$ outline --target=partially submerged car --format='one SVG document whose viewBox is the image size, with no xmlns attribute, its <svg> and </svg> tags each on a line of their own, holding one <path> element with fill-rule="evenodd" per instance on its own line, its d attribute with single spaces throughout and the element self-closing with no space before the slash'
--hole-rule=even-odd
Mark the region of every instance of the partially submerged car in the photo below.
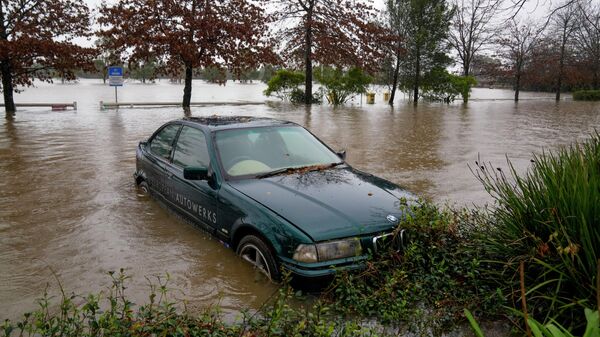
<svg viewBox="0 0 600 337">
<path fill-rule="evenodd" d="M 137 148 L 135 180 L 139 187 L 157 197 L 167 205 L 218 238 L 271 279 L 280 279 L 282 266 L 299 276 L 316 277 L 330 275 L 337 269 L 360 268 L 371 254 L 388 248 L 396 236 L 398 221 L 403 215 L 399 207 L 401 199 L 412 199 L 412 195 L 393 183 L 355 169 L 345 162 L 345 152 L 336 153 L 307 130 L 295 123 L 266 118 L 244 117 L 215 117 L 192 117 L 169 122 L 162 126 L 146 141 L 141 142 Z"/>
</svg>

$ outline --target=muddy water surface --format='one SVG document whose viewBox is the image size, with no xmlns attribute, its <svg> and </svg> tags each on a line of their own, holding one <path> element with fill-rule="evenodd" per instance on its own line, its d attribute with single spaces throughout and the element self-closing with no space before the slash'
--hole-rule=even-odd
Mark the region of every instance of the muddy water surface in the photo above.
<svg viewBox="0 0 600 337">
<path fill-rule="evenodd" d="M 178 219 L 155 202 L 138 195 L 132 177 L 135 165 L 135 146 L 164 122 L 184 116 L 179 108 L 149 108 L 100 111 L 97 102 L 114 100 L 114 90 L 89 79 L 78 84 L 52 85 L 42 84 L 17 95 L 17 102 L 52 101 L 78 101 L 78 111 L 52 112 L 46 109 L 22 109 L 13 122 L 0 121 L 0 318 L 15 318 L 22 312 L 35 308 L 35 302 L 49 282 L 51 293 L 56 293 L 55 275 L 67 290 L 82 294 L 103 289 L 110 283 L 106 271 L 124 268 L 131 277 L 128 290 L 137 303 L 143 302 L 147 293 L 146 277 L 170 273 L 174 298 L 187 298 L 193 307 L 219 303 L 233 316 L 242 308 L 257 308 L 276 288 L 258 278 L 252 269 L 217 241 Z M 532 153 L 580 140 L 600 126 L 600 104 L 566 101 L 555 104 L 550 95 L 527 93 L 523 96 L 530 99 L 516 104 L 510 101 L 511 91 L 475 90 L 474 100 L 467 105 L 420 104 L 417 109 L 402 100 L 392 109 L 380 101 L 374 105 L 355 104 L 341 108 L 316 106 L 309 109 L 277 103 L 257 106 L 193 107 L 192 116 L 213 114 L 265 116 L 295 121 L 307 127 L 334 148 L 347 149 L 349 164 L 404 186 L 414 192 L 441 202 L 482 205 L 490 200 L 467 167 L 479 157 L 498 166 L 506 166 L 505 156 L 509 156 L 521 171 L 526 169 Z M 196 82 L 193 91 L 195 101 L 262 100 L 263 85 L 228 84 L 225 88 Z M 182 86 L 161 83 L 154 85 L 125 84 L 118 97 L 126 101 L 175 101 L 181 97 Z"/>
</svg>

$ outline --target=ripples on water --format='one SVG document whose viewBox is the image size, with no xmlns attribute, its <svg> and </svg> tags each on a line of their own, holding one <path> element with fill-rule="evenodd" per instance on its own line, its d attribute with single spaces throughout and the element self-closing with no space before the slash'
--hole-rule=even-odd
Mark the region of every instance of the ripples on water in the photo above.
<svg viewBox="0 0 600 337">
<path fill-rule="evenodd" d="M 103 289 L 110 283 L 106 271 L 125 268 L 132 277 L 127 291 L 139 303 L 144 301 L 148 288 L 144 276 L 170 274 L 174 298 L 189 298 L 191 307 L 220 302 L 231 316 L 241 308 L 257 308 L 276 288 L 271 285 L 256 281 L 253 270 L 217 241 L 182 221 L 153 201 L 138 195 L 131 177 L 135 167 L 135 146 L 163 123 L 183 116 L 179 108 L 127 109 L 100 111 L 97 102 L 113 100 L 113 89 L 88 80 L 76 85 L 42 85 L 15 96 L 18 102 L 47 101 L 78 101 L 78 111 L 53 112 L 42 109 L 24 109 L 18 112 L 15 122 L 0 122 L 0 286 L 0 318 L 15 318 L 22 312 L 35 308 L 34 303 L 49 281 L 51 294 L 57 294 L 53 271 L 68 291 L 86 293 Z M 475 89 L 473 101 L 467 105 L 421 104 L 416 108 L 401 100 L 393 110 L 381 101 L 372 106 L 355 104 L 345 107 L 314 106 L 310 109 L 275 103 L 262 106 L 216 107 L 192 108 L 192 115 L 219 114 L 265 116 L 291 120 L 307 127 L 335 149 L 348 149 L 348 162 L 360 169 L 379 175 L 437 201 L 481 205 L 490 200 L 467 168 L 479 156 L 497 166 L 506 166 L 505 155 L 509 156 L 520 171 L 525 171 L 532 153 L 581 140 L 600 125 L 600 104 L 566 101 L 556 103 L 552 100 L 525 100 L 516 104 L 508 100 L 489 101 L 485 98 L 511 98 L 511 91 Z M 194 86 L 193 101 L 228 100 L 262 100 L 263 85 L 228 84 L 225 88 L 196 82 Z M 180 99 L 182 86 L 160 83 L 156 85 L 125 84 L 118 96 L 125 101 L 172 101 Z M 524 98 L 548 97 L 552 95 L 527 93 Z"/>
</svg>

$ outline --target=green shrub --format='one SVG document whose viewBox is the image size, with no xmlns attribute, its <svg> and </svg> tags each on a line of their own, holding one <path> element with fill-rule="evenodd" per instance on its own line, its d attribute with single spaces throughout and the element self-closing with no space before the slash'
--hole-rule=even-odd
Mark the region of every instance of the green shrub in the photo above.
<svg viewBox="0 0 600 337">
<path fill-rule="evenodd" d="M 483 310 L 493 317 L 504 303 L 502 295 L 491 281 L 486 279 L 486 270 L 490 267 L 485 261 L 485 252 L 475 240 L 474 233 L 482 222 L 486 221 L 481 214 L 466 210 L 456 211 L 449 208 L 441 208 L 430 203 L 422 201 L 414 204 L 402 206 L 408 215 L 398 227 L 407 230 L 410 243 L 400 252 L 390 251 L 374 259 L 362 273 L 339 272 L 333 284 L 326 294 L 339 310 L 343 310 L 348 314 L 359 314 L 364 316 L 375 317 L 385 323 L 403 321 L 413 325 L 418 331 L 425 327 L 437 333 L 447 329 L 455 323 L 463 319 L 463 308 Z"/>
<path fill-rule="evenodd" d="M 338 68 L 322 67 L 315 69 L 315 77 L 319 83 L 323 85 L 325 92 L 324 96 L 332 105 L 340 105 L 345 103 L 351 98 L 359 94 L 366 93 L 368 86 L 371 82 L 372 78 L 364 73 L 361 69 L 355 67 L 350 69 L 346 72 Z"/>
<path fill-rule="evenodd" d="M 598 258 L 600 258 L 600 136 L 596 133 L 588 141 L 552 152 L 547 152 L 534 156 L 531 167 L 525 175 L 519 176 L 510 161 L 508 174 L 489 165 L 478 164 L 477 176 L 497 203 L 493 213 L 496 223 L 495 227 L 482 241 L 486 248 L 506 269 L 497 277 L 500 282 L 505 282 L 507 289 L 515 289 L 514 302 L 518 308 L 520 283 L 517 270 L 521 261 L 526 261 L 525 286 L 527 290 L 527 302 L 531 316 L 545 323 L 554 320 L 567 327 L 581 327 L 586 323 L 580 313 L 584 306 L 596 307 L 596 286 Z"/>
<path fill-rule="evenodd" d="M 5 320 L 0 325 L 0 336 L 52 336 L 73 337 L 129 336 L 133 337 L 164 336 L 243 337 L 266 336 L 280 337 L 295 336 L 319 337 L 390 336 L 381 328 L 363 327 L 355 320 L 333 315 L 331 308 L 318 301 L 306 309 L 290 306 L 294 293 L 287 283 L 283 284 L 273 302 L 265 303 L 263 309 L 253 314 L 245 313 L 241 321 L 227 323 L 222 320 L 218 308 L 208 308 L 199 312 L 191 312 L 186 309 L 185 302 L 173 302 L 170 298 L 168 288 L 169 277 L 159 277 L 150 287 L 148 303 L 137 307 L 125 294 L 127 277 L 121 269 L 121 273 L 111 273 L 112 284 L 108 291 L 86 296 L 68 295 L 63 290 L 61 299 L 56 304 L 46 293 L 39 301 L 39 310 L 24 314 L 23 320 L 16 322 Z"/>
<path fill-rule="evenodd" d="M 448 103 L 453 102 L 459 94 L 464 102 L 468 102 L 470 96 L 471 88 L 477 83 L 474 77 L 470 76 L 460 76 L 451 74 L 444 68 L 435 67 L 423 77 L 422 90 L 421 96 L 426 99 L 432 101 L 438 101 Z"/>
<path fill-rule="evenodd" d="M 305 73 L 282 69 L 275 72 L 275 73 L 267 83 L 267 89 L 263 92 L 267 97 L 272 95 L 278 98 L 296 103 L 300 103 L 304 102 L 304 90 L 299 87 L 305 84 Z"/>
<path fill-rule="evenodd" d="M 600 100 L 600 90 L 581 90 L 579 91 L 574 91 L 573 94 L 573 99 L 575 100 L 579 100 L 596 101 Z"/>
</svg>

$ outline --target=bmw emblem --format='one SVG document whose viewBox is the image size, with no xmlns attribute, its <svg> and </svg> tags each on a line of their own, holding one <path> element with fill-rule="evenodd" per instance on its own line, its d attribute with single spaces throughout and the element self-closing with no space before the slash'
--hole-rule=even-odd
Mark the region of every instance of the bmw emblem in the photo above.
<svg viewBox="0 0 600 337">
<path fill-rule="evenodd" d="M 388 215 L 386 218 L 389 222 L 394 223 L 398 222 L 398 218 L 393 215 Z"/>
</svg>

